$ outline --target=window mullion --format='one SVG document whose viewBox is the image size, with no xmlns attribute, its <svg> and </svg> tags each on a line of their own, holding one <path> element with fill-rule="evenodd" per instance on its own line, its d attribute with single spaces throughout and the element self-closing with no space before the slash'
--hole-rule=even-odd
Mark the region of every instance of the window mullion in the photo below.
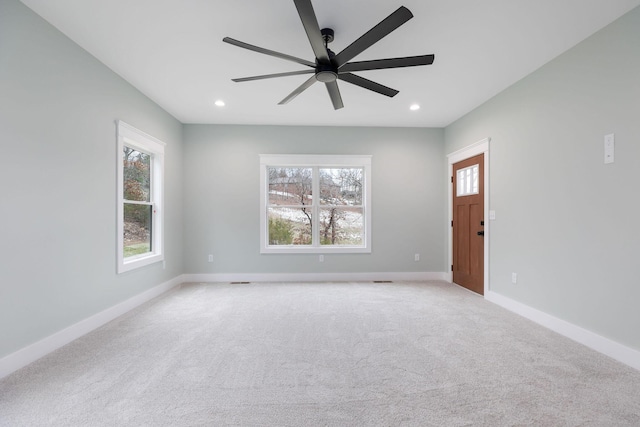
<svg viewBox="0 0 640 427">
<path fill-rule="evenodd" d="M 320 198 L 319 171 L 319 167 L 315 165 L 312 169 L 312 247 L 320 247 L 319 216 L 319 202 Z"/>
<path fill-rule="evenodd" d="M 154 203 L 153 202 L 141 201 L 137 201 L 125 199 L 123 199 L 123 203 L 127 204 L 146 205 L 154 205 Z"/>
</svg>

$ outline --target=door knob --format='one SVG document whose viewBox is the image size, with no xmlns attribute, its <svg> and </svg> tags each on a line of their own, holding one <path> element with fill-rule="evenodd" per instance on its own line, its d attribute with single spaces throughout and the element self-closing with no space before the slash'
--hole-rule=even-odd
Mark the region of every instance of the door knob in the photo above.
<svg viewBox="0 0 640 427">
<path fill-rule="evenodd" d="M 478 231 L 477 234 L 479 236 L 484 236 L 484 231 Z"/>
</svg>

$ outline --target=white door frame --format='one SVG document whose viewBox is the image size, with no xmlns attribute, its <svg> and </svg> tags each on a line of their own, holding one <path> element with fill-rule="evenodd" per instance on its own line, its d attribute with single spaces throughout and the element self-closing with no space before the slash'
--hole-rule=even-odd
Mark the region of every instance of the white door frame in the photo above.
<svg viewBox="0 0 640 427">
<path fill-rule="evenodd" d="M 449 257 L 448 270 L 453 262 L 453 231 L 451 225 L 453 218 L 453 185 L 451 178 L 453 175 L 453 165 L 463 160 L 484 153 L 484 229 L 485 233 L 484 238 L 484 295 L 486 296 L 490 289 L 489 282 L 489 249 L 490 235 L 489 194 L 489 146 L 490 138 L 486 138 L 447 155 L 448 161 L 448 174 L 447 179 L 448 193 L 448 212 L 449 216 L 448 227 L 448 253 Z M 453 274 L 450 270 L 447 277 L 449 282 L 453 282 Z"/>
</svg>

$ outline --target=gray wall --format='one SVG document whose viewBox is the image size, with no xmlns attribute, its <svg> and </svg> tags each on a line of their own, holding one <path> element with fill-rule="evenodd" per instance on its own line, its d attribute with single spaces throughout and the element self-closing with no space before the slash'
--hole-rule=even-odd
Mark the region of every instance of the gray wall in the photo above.
<svg viewBox="0 0 640 427">
<path fill-rule="evenodd" d="M 490 204 L 497 216 L 491 227 L 490 280 L 492 290 L 636 349 L 640 349 L 640 280 L 637 267 L 640 251 L 639 200 L 640 120 L 640 7 L 636 9 L 448 127 L 445 133 L 447 154 L 486 137 L 491 137 Z M 616 160 L 614 164 L 603 165 L 603 136 L 615 132 Z M 518 284 L 511 284 L 511 272 L 518 272 Z"/>
<path fill-rule="evenodd" d="M 256 126 L 208 125 L 185 125 L 185 202 L 188 208 L 185 212 L 185 269 L 190 273 L 272 273 L 415 272 L 445 272 L 445 187 L 446 170 L 442 162 L 444 154 L 443 130 L 436 129 Z M 319 263 L 317 255 L 259 254 L 259 154 L 372 154 L 373 227 L 372 254 L 326 254 L 324 263 Z M 207 254 L 214 254 L 214 263 L 207 262 Z M 422 254 L 419 262 L 414 261 L 414 253 Z"/>
<path fill-rule="evenodd" d="M 0 0 L 0 231 L 0 358 L 182 273 L 182 125 L 127 83 L 16 0 Z M 115 119 L 121 119 L 166 142 L 166 270 L 157 264 L 122 275 L 116 275 L 116 144 Z"/>
</svg>

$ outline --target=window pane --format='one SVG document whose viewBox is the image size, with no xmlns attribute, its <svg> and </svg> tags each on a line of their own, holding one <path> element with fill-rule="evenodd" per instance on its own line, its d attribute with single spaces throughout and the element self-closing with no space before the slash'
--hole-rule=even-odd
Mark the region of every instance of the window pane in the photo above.
<svg viewBox="0 0 640 427">
<path fill-rule="evenodd" d="M 312 168 L 300 168 L 268 167 L 269 181 L 269 205 L 312 205 Z"/>
<path fill-rule="evenodd" d="M 320 204 L 343 205 L 362 205 L 362 198 L 363 168 L 319 168 L 320 182 Z"/>
<path fill-rule="evenodd" d="M 134 201 L 150 201 L 150 186 L 151 178 L 150 163 L 151 157 L 149 154 L 143 153 L 132 148 L 124 146 L 123 151 L 123 157 L 124 199 Z"/>
<path fill-rule="evenodd" d="M 457 196 L 461 196 L 477 194 L 479 193 L 479 165 L 474 165 L 457 171 L 457 175 L 456 190 Z"/>
<path fill-rule="evenodd" d="M 275 207 L 273 208 L 268 208 L 269 245 L 311 245 L 312 241 L 311 208 L 285 208 Z"/>
<path fill-rule="evenodd" d="M 322 208 L 320 211 L 320 241 L 321 245 L 363 245 L 363 240 L 364 231 L 363 213 L 362 208 Z"/>
<path fill-rule="evenodd" d="M 123 238 L 124 246 L 124 258 L 147 253 L 152 251 L 151 243 L 152 221 L 152 206 L 145 204 L 136 204 L 124 203 L 124 234 Z"/>
</svg>

